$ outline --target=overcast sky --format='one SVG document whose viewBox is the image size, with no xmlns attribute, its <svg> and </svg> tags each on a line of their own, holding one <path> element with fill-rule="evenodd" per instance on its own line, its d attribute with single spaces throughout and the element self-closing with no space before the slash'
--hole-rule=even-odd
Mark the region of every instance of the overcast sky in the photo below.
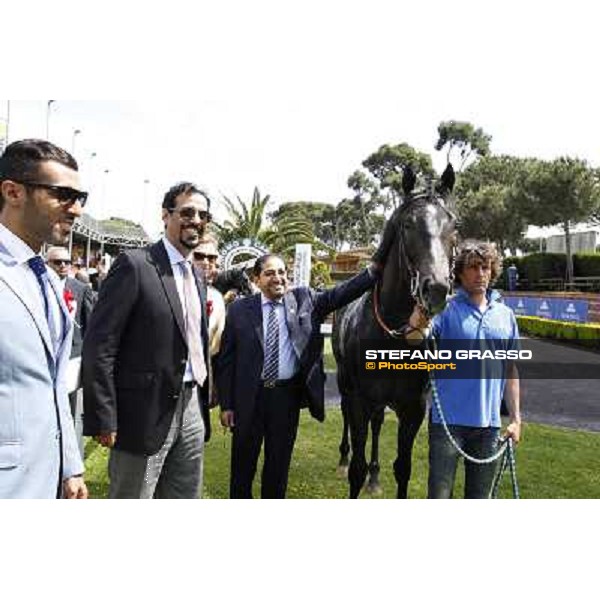
<svg viewBox="0 0 600 600">
<path fill-rule="evenodd" d="M 13 37 L 23 50 L 0 84 L 2 97 L 43 99 L 11 101 L 10 139 L 46 135 L 47 97 L 58 98 L 50 108 L 50 138 L 71 151 L 76 130 L 74 150 L 90 192 L 89 214 L 103 218 L 113 215 L 141 221 L 151 234 L 160 230 L 160 201 L 167 188 L 177 180 L 190 179 L 205 187 L 218 200 L 220 192 L 249 198 L 255 185 L 279 203 L 292 200 L 337 202 L 348 194 L 346 180 L 367 155 L 385 143 L 406 142 L 432 155 L 437 170 L 443 169 L 446 155 L 433 151 L 438 123 L 449 119 L 468 120 L 492 135 L 492 152 L 547 158 L 570 154 L 599 165 L 598 20 L 586 3 L 480 2 L 397 1 L 288 3 L 258 1 L 199 4 L 193 18 L 174 1 L 168 13 L 128 11 L 123 5 L 116 14 L 113 2 L 94 3 L 78 24 L 63 23 L 72 33 L 54 36 L 44 55 L 27 49 L 22 37 Z M 44 17 L 56 19 L 57 12 L 44 5 L 29 34 L 49 37 Z M 128 98 L 124 100 L 69 100 L 60 98 Z M 78 4 L 66 3 L 68 16 Z"/>
</svg>

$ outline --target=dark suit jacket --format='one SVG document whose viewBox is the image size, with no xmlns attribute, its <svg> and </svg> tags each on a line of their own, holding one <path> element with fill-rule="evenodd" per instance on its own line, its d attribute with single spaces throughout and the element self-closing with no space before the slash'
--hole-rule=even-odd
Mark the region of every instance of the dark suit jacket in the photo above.
<svg viewBox="0 0 600 600">
<path fill-rule="evenodd" d="M 216 382 L 221 410 L 234 410 L 236 427 L 243 432 L 250 422 L 260 384 L 264 359 L 261 293 L 250 297 L 240 299 L 230 305 L 221 344 L 221 349 L 216 362 Z M 320 326 L 328 314 L 354 300 L 373 287 L 376 279 L 368 269 L 328 291 L 316 292 L 309 288 L 297 288 L 287 292 L 284 297 L 285 313 L 291 341 L 298 357 L 305 404 L 313 417 L 320 421 L 324 421 L 324 388 L 325 376 L 323 364 L 323 337 L 320 333 Z"/>
<path fill-rule="evenodd" d="M 84 435 L 93 435 L 117 431 L 116 447 L 133 453 L 151 455 L 157 453 L 167 436 L 181 388 L 188 356 L 184 318 L 170 262 L 164 245 L 162 241 L 146 248 L 123 253 L 116 259 L 100 289 L 98 300 L 84 339 L 82 369 L 84 392 Z M 202 332 L 204 356 L 208 358 L 208 347 L 206 311 L 206 289 L 199 273 L 194 269 L 202 307 Z M 199 392 L 206 431 L 206 441 L 210 435 L 210 422 L 208 408 L 208 378 Z"/>
<path fill-rule="evenodd" d="M 74 325 L 73 343 L 71 353 L 71 358 L 79 357 L 82 353 L 83 340 L 91 315 L 95 302 L 92 289 L 87 285 L 71 277 L 67 277 L 65 284 L 65 289 L 70 291 L 73 295 L 76 305 Z"/>
</svg>

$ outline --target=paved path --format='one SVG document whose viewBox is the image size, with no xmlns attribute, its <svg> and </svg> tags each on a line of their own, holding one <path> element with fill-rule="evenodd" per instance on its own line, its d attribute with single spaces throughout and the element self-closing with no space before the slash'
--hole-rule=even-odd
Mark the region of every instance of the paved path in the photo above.
<svg viewBox="0 0 600 600">
<path fill-rule="evenodd" d="M 586 363 L 598 364 L 598 379 L 547 379 L 543 380 L 525 379 L 521 380 L 521 399 L 523 419 L 528 422 L 600 432 L 600 354 L 578 349 L 558 343 L 538 340 L 529 340 L 528 347 L 533 350 L 536 361 L 555 364 L 559 372 L 561 362 Z M 339 406 L 340 401 L 335 372 L 327 375 L 325 390 L 325 402 L 327 406 Z"/>
</svg>

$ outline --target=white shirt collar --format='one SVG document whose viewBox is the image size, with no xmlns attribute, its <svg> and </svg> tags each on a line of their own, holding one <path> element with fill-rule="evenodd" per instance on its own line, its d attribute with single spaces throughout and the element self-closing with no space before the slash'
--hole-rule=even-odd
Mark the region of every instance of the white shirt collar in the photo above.
<svg viewBox="0 0 600 600">
<path fill-rule="evenodd" d="M 273 303 L 276 305 L 283 305 L 283 298 L 282 298 L 278 300 L 271 300 L 264 295 L 265 294 L 261 292 L 261 305 L 264 307 L 266 305 Z"/>
<path fill-rule="evenodd" d="M 166 237 L 163 237 L 162 240 L 168 255 L 171 265 L 179 264 L 185 262 L 191 262 L 186 257 L 185 258 Z"/>
<path fill-rule="evenodd" d="M 0 241 L 4 246 L 10 255 L 15 259 L 18 264 L 23 264 L 36 255 L 36 254 L 25 242 L 6 227 L 0 223 Z"/>
</svg>

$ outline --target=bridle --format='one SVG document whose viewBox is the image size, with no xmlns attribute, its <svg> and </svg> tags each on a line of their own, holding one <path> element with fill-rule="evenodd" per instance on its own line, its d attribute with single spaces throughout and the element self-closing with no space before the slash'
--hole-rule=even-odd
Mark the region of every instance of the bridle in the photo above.
<svg viewBox="0 0 600 600">
<path fill-rule="evenodd" d="M 396 236 L 399 240 L 400 264 L 404 265 L 409 275 L 409 289 L 411 298 L 422 313 L 427 317 L 431 316 L 423 301 L 420 291 L 420 282 L 421 276 L 419 271 L 411 262 L 406 249 L 406 243 L 405 226 L 403 216 L 407 213 L 408 209 L 413 207 L 418 203 L 426 203 L 435 204 L 445 211 L 449 218 L 456 222 L 456 218 L 453 212 L 448 209 L 438 196 L 434 195 L 432 187 L 425 192 L 409 196 L 398 210 Z M 374 287 L 373 296 L 373 309 L 375 319 L 385 333 L 394 338 L 402 338 L 415 329 L 407 323 L 397 329 L 392 329 L 386 325 L 380 313 L 379 304 L 379 294 L 380 282 L 378 281 Z M 454 261 L 456 254 L 456 244 L 453 240 L 449 260 L 451 293 L 453 288 Z"/>
</svg>

